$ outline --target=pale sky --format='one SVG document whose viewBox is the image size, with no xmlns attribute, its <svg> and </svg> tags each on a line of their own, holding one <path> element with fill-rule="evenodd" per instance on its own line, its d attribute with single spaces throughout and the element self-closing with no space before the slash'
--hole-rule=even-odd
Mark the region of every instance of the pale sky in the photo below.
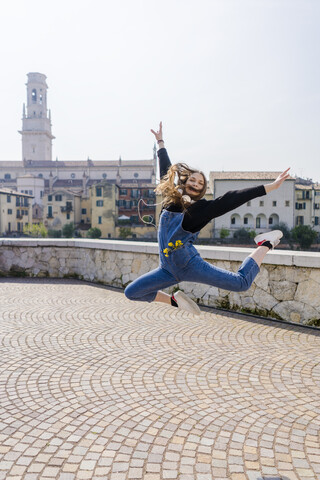
<svg viewBox="0 0 320 480">
<path fill-rule="evenodd" d="M 39 72 L 47 75 L 48 91 L 48 107 L 52 112 L 53 157 L 62 160 L 116 160 L 121 156 L 125 160 L 151 159 L 154 141 L 150 128 L 157 129 L 159 121 L 163 120 L 165 144 L 173 162 L 183 161 L 207 172 L 214 170 L 283 170 L 291 165 L 291 173 L 320 182 L 320 0 L 47 0 L 11 0 L 2 5 L 0 20 L 0 50 L 2 65 L 0 81 L 1 106 L 0 127 L 0 160 L 22 160 L 21 136 L 16 132 L 21 129 L 22 106 L 26 99 L 27 72 Z"/>
</svg>

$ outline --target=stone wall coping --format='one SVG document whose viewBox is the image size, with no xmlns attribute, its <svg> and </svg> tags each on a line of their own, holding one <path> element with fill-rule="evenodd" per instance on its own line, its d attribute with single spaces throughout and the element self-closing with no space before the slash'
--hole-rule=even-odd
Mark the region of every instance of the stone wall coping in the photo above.
<svg viewBox="0 0 320 480">
<path fill-rule="evenodd" d="M 158 244 L 154 242 L 135 242 L 122 240 L 68 239 L 24 238 L 0 238 L 0 246 L 23 247 L 71 247 L 95 249 L 119 251 L 154 254 L 158 254 Z M 276 250 L 268 253 L 263 263 L 267 264 L 316 268 L 320 268 L 320 252 L 303 252 L 288 250 Z M 252 253 L 254 249 L 238 247 L 216 246 L 196 246 L 197 249 L 203 258 L 227 261 L 243 261 L 245 257 Z"/>
</svg>

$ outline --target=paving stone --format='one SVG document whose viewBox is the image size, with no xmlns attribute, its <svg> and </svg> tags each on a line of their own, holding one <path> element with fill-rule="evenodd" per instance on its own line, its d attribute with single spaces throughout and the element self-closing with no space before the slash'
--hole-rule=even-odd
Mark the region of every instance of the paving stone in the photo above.
<svg viewBox="0 0 320 480">
<path fill-rule="evenodd" d="M 1 399 L 0 426 L 0 480 L 140 480 L 213 480 L 252 480 L 281 477 L 293 480 L 313 480 L 320 477 L 320 456 L 319 439 L 320 383 L 318 360 L 320 332 L 302 329 L 293 325 L 280 325 L 268 321 L 204 312 L 197 318 L 163 305 L 130 302 L 118 291 L 73 280 L 31 279 L 2 279 L 0 283 L 0 298 L 2 314 L 0 321 L 0 385 L 5 386 Z"/>
</svg>

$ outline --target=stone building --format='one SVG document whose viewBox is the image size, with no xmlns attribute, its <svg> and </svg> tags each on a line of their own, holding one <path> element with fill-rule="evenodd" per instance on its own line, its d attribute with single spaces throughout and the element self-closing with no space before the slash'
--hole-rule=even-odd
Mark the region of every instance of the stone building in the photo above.
<svg viewBox="0 0 320 480">
<path fill-rule="evenodd" d="M 4 235 L 19 234 L 23 233 L 23 227 L 32 222 L 32 196 L 28 194 L 19 192 L 6 188 L 0 188 L 0 235 Z"/>
<path fill-rule="evenodd" d="M 22 161 L 0 161 L 0 186 L 18 190 L 18 179 L 22 177 L 35 178 L 43 179 L 45 192 L 61 189 L 72 190 L 77 193 L 82 192 L 86 197 L 87 191 L 93 184 L 105 180 L 112 184 L 131 183 L 137 186 L 141 183 L 155 185 L 155 174 L 157 165 L 156 152 L 154 147 L 152 158 L 145 160 L 122 160 L 120 156 L 118 160 L 93 160 L 89 158 L 85 160 L 67 161 L 52 159 L 52 141 L 55 137 L 51 133 L 51 114 L 47 107 L 47 92 L 48 88 L 45 75 L 37 72 L 28 73 L 27 91 L 27 106 L 23 105 L 22 129 L 18 132 L 22 135 Z M 41 203 L 37 198 L 34 203 Z"/>
<path fill-rule="evenodd" d="M 143 195 L 155 188 L 157 160 L 155 146 L 152 158 L 145 160 L 112 160 L 93 160 L 89 158 L 85 160 L 67 161 L 52 159 L 52 142 L 55 137 L 52 135 L 51 114 L 47 107 L 47 92 L 48 88 L 45 75 L 37 72 L 28 73 L 27 89 L 27 104 L 23 106 L 22 128 L 19 132 L 22 139 L 22 161 L 0 161 L 0 187 L 9 188 L 23 193 L 27 193 L 33 196 L 33 223 L 39 223 L 42 219 L 49 228 L 60 229 L 68 221 L 72 221 L 84 232 L 90 227 L 92 218 L 95 225 L 99 223 L 99 217 L 103 218 L 103 228 L 107 236 L 115 234 L 117 218 L 114 214 L 114 226 L 110 227 L 110 219 L 106 221 L 111 205 L 104 212 L 92 199 L 95 185 L 105 184 L 104 191 L 114 191 L 114 199 L 120 203 L 111 207 L 114 212 L 119 209 L 120 215 L 127 215 L 132 225 L 137 223 L 136 219 L 138 215 L 136 202 L 139 195 Z M 76 210 L 62 211 L 58 202 L 55 201 L 56 196 L 60 197 L 76 206 Z M 126 190 L 131 201 L 123 202 L 126 198 L 119 192 Z M 146 234 L 148 230 L 142 230 L 140 235 Z M 80 201 L 80 210 L 78 215 L 78 205 Z M 140 227 L 143 228 L 144 224 L 140 222 Z"/>
<path fill-rule="evenodd" d="M 92 228 L 100 228 L 103 238 L 114 238 L 116 234 L 115 229 L 116 225 L 117 211 L 116 201 L 117 195 L 117 189 L 115 184 L 112 184 L 106 181 L 96 183 L 90 190 L 91 208 L 91 224 Z"/>
<path fill-rule="evenodd" d="M 271 192 L 264 196 L 252 200 L 232 211 L 214 220 L 213 237 L 219 237 L 221 228 L 229 229 L 231 237 L 237 229 L 244 228 L 251 229 L 259 233 L 269 230 L 274 226 L 284 222 L 290 229 L 294 227 L 295 201 L 295 179 L 291 178 L 286 180 L 280 189 Z M 254 186 L 262 185 L 273 182 L 281 172 L 239 172 L 211 172 L 209 177 L 210 185 L 213 191 L 214 198 L 217 198 L 229 191 L 247 188 Z"/>
<path fill-rule="evenodd" d="M 316 231 L 320 232 L 320 184 L 308 182 L 308 184 L 297 183 L 295 187 L 295 225 L 309 225 Z"/>
<path fill-rule="evenodd" d="M 80 224 L 81 218 L 81 195 L 72 191 L 62 189 L 49 193 L 45 193 L 43 200 L 43 222 L 46 228 L 54 230 L 62 230 L 64 226 L 69 223 L 76 225 Z"/>
<path fill-rule="evenodd" d="M 44 193 L 45 188 L 45 184 L 44 179 L 30 174 L 27 174 L 22 176 L 17 177 L 16 186 L 18 192 L 25 193 L 33 196 L 32 202 L 33 206 L 35 204 L 41 205 Z"/>
</svg>

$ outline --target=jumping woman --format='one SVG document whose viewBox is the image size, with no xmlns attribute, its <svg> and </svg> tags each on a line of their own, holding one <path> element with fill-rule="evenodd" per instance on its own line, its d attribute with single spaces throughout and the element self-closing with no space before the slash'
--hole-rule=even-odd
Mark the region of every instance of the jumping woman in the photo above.
<svg viewBox="0 0 320 480">
<path fill-rule="evenodd" d="M 278 244 L 283 234 L 278 230 L 260 234 L 254 239 L 258 246 L 243 262 L 237 273 L 232 272 L 213 266 L 202 259 L 193 244 L 197 238 L 201 229 L 213 219 L 234 209 L 255 198 L 265 195 L 271 191 L 279 188 L 289 176 L 288 169 L 281 173 L 274 182 L 268 184 L 240 190 L 230 191 L 218 198 L 210 201 L 203 198 L 207 189 L 207 181 L 203 172 L 191 168 L 182 162 L 172 165 L 164 145 L 162 129 L 162 121 L 157 132 L 151 130 L 155 137 L 159 146 L 158 154 L 160 169 L 160 182 L 155 191 L 163 196 L 163 207 L 160 217 L 158 232 L 158 239 L 160 259 L 159 267 L 143 275 L 127 286 L 124 293 L 128 299 L 136 301 L 161 302 L 195 314 L 200 314 L 199 306 L 180 290 L 171 296 L 160 290 L 183 281 L 206 284 L 227 290 L 238 292 L 248 290 L 259 271 L 262 262 L 266 254 Z"/>
</svg>

